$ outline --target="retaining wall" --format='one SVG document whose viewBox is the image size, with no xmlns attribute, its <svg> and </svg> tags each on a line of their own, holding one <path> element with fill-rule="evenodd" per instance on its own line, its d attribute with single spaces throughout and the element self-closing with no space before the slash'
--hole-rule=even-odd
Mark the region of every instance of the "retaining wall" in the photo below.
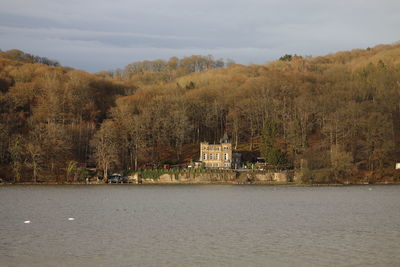
<svg viewBox="0 0 400 267">
<path fill-rule="evenodd" d="M 198 172 L 191 170 L 184 170 L 180 172 L 163 173 L 157 178 L 142 178 L 142 183 L 217 183 L 247 184 L 253 183 L 256 184 L 273 184 L 299 182 L 299 176 L 292 171 L 271 172 L 261 171 L 232 171 L 234 170 L 214 172 L 213 171 L 207 172 Z M 140 173 L 135 175 L 135 176 L 140 178 Z"/>
</svg>

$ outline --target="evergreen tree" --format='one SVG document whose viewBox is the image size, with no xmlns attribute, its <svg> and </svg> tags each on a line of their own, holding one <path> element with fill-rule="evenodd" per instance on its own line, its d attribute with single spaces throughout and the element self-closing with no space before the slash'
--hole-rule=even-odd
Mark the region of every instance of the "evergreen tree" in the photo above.
<svg viewBox="0 0 400 267">
<path fill-rule="evenodd" d="M 279 165 L 288 164 L 287 154 L 280 149 L 277 144 L 278 130 L 278 125 L 274 122 L 269 121 L 265 123 L 262 135 L 262 139 L 263 141 L 261 147 L 261 154 L 266 160 L 267 164 L 275 165 Z"/>
</svg>

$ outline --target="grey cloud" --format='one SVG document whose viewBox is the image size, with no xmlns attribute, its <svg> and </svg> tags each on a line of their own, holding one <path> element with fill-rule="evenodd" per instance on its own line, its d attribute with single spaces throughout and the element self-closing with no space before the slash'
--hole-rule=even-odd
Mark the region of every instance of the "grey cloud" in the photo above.
<svg viewBox="0 0 400 267">
<path fill-rule="evenodd" d="M 400 2 L 389 0 L 338 0 L 334 1 L 312 0 L 250 0 L 246 1 L 210 0 L 197 1 L 185 0 L 153 0 L 141 1 L 118 0 L 112 1 L 102 0 L 82 1 L 38 0 L 30 2 L 22 0 L 3 0 L 0 16 L 0 48 L 4 50 L 16 48 L 32 53 L 57 59 L 63 64 L 92 71 L 121 67 L 131 62 L 145 59 L 168 58 L 174 56 L 188 56 L 194 54 L 212 54 L 217 58 L 231 58 L 241 63 L 262 63 L 277 58 L 286 52 L 307 55 L 319 55 L 340 50 L 371 46 L 382 43 L 390 43 L 398 40 Z"/>
</svg>

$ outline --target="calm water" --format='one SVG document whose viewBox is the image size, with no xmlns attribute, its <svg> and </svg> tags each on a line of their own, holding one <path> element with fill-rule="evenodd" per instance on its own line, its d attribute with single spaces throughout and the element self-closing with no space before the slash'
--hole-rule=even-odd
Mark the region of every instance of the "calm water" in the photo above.
<svg viewBox="0 0 400 267">
<path fill-rule="evenodd" d="M 222 186 L 116 186 L 0 186 L 0 266 L 369 266 L 400 266 L 400 186 L 318 187 Z M 76 218 L 69 222 L 68 217 Z M 30 224 L 23 223 L 30 219 Z"/>
</svg>

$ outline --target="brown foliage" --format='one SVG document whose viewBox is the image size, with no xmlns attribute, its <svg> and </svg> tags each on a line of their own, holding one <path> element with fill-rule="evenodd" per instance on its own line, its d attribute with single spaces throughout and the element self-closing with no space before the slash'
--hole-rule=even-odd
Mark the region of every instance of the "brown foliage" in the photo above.
<svg viewBox="0 0 400 267">
<path fill-rule="evenodd" d="M 158 60 L 131 63 L 123 70 L 104 72 L 95 75 L 75 70 L 35 63 L 24 59 L 23 54 L 17 53 L 12 57 L 0 57 L 0 143 L 2 150 L 0 162 L 4 166 L 14 166 L 16 171 L 36 169 L 34 176 L 56 175 L 65 177 L 65 170 L 69 162 L 87 163 L 95 154 L 102 169 L 136 169 L 141 163 L 165 160 L 166 151 L 174 151 L 173 157 L 180 159 L 190 154 L 186 148 L 193 148 L 201 141 L 217 142 L 226 131 L 233 140 L 234 146 L 249 151 L 257 151 L 262 141 L 262 130 L 268 121 L 276 124 L 280 148 L 291 157 L 290 162 L 299 168 L 301 159 L 308 159 L 312 171 L 325 170 L 338 180 L 349 173 L 346 169 L 372 172 L 391 167 L 400 155 L 400 45 L 387 45 L 364 50 L 341 52 L 323 57 L 305 58 L 294 56 L 289 60 L 272 62 L 268 64 L 246 66 L 234 64 L 224 68 L 222 62 L 211 57 L 193 56 L 182 59 L 172 58 L 168 61 Z M 28 153 L 19 155 L 21 148 L 11 141 L 22 139 Z M 30 138 L 38 129 L 42 129 L 41 138 Z M 111 136 L 106 143 L 100 142 L 104 136 Z M 64 171 L 57 173 L 54 166 Z M 17 164 L 30 162 L 22 167 Z"/>
</svg>

